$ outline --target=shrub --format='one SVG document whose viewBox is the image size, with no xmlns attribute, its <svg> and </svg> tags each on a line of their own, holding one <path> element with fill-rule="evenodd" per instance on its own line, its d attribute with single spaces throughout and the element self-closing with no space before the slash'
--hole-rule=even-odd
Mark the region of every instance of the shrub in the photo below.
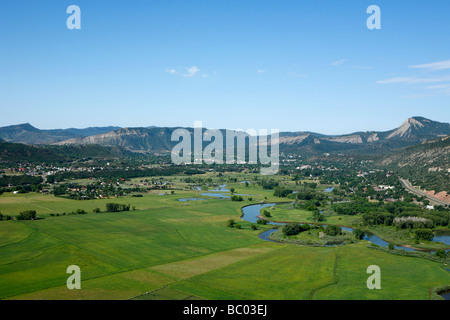
<svg viewBox="0 0 450 320">
<path fill-rule="evenodd" d="M 235 223 L 236 222 L 232 219 L 231 219 L 227 221 L 227 227 L 231 227 L 230 228 L 234 227 Z"/>
<path fill-rule="evenodd" d="M 441 258 L 445 259 L 447 255 L 447 252 L 446 254 L 445 250 L 440 249 L 436 251 L 435 255 Z"/>
<path fill-rule="evenodd" d="M 419 229 L 414 232 L 416 240 L 426 240 L 430 241 L 432 240 L 434 236 L 432 231 L 428 229 Z"/>
</svg>

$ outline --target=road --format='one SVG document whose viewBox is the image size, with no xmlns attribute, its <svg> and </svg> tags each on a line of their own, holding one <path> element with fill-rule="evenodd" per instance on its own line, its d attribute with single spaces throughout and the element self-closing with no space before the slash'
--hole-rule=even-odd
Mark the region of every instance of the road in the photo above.
<svg viewBox="0 0 450 320">
<path fill-rule="evenodd" d="M 446 206 L 450 205 L 448 202 L 441 200 L 435 197 L 433 197 L 421 191 L 414 188 L 408 180 L 402 179 L 400 177 L 400 180 L 403 186 L 409 191 L 419 196 L 423 196 L 425 197 L 433 204 L 441 205 Z"/>
</svg>

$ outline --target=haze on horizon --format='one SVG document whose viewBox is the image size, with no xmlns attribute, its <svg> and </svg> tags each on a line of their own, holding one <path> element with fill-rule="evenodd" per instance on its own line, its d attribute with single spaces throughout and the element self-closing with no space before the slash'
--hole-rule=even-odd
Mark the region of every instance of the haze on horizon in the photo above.
<svg viewBox="0 0 450 320">
<path fill-rule="evenodd" d="M 220 2 L 194 1 L 149 2 L 141 0 L 128 4 L 111 1 L 76 1 L 82 12 L 82 30 L 68 30 L 66 26 L 67 8 L 73 2 L 51 0 L 44 3 L 29 1 L 4 2 L 0 4 L 0 32 L 3 48 L 0 52 L 0 126 L 29 123 L 40 129 L 81 128 L 100 126 L 141 127 L 192 127 L 197 119 L 207 128 L 248 129 L 278 129 L 282 131 L 310 131 L 325 134 L 346 134 L 361 131 L 385 131 L 398 127 L 408 118 L 420 116 L 441 122 L 450 122 L 450 45 L 448 40 L 450 2 L 441 0 L 434 1 L 432 5 L 407 1 L 364 1 L 340 3 L 331 0 L 244 2 L 233 0 Z M 374 3 L 381 8 L 382 30 L 368 30 L 366 8 Z"/>
</svg>

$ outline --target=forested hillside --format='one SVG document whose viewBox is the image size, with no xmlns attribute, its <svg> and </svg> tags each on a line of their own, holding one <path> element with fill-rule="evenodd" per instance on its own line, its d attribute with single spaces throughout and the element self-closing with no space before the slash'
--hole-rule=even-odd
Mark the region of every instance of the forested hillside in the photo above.
<svg viewBox="0 0 450 320">
<path fill-rule="evenodd" d="M 413 184 L 429 190 L 435 190 L 436 192 L 445 191 L 450 192 L 450 136 L 446 137 L 405 148 L 395 154 L 387 156 L 381 161 L 381 165 L 390 169 L 398 173 Z"/>
</svg>

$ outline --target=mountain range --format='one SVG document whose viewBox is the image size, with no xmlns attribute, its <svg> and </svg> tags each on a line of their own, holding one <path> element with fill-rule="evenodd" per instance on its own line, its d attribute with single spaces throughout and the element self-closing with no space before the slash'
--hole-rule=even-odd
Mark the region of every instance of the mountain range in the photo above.
<svg viewBox="0 0 450 320">
<path fill-rule="evenodd" d="M 348 153 L 354 152 L 363 153 L 370 153 L 393 150 L 403 147 L 450 135 L 450 124 L 435 121 L 421 117 L 411 117 L 398 127 L 388 131 L 377 131 L 359 132 L 341 135 L 327 135 L 311 132 L 280 132 L 280 152 L 316 154 L 337 152 Z M 133 152 L 169 152 L 178 142 L 171 141 L 171 133 L 178 128 L 156 127 L 122 128 L 118 127 L 98 127 L 82 129 L 66 129 L 40 130 L 27 123 L 0 128 L 0 139 L 8 142 L 39 145 L 53 144 L 58 145 L 95 145 L 121 147 Z M 194 128 L 185 128 L 193 135 Z M 226 130 L 221 130 L 225 137 Z"/>
<path fill-rule="evenodd" d="M 41 145 L 44 144 L 51 144 L 69 139 L 85 137 L 104 133 L 119 129 L 121 127 L 93 127 L 82 129 L 71 128 L 67 129 L 59 129 L 43 130 L 35 128 L 29 122 L 24 124 L 14 125 L 4 127 L 0 127 L 0 139 L 6 142 Z"/>
</svg>

